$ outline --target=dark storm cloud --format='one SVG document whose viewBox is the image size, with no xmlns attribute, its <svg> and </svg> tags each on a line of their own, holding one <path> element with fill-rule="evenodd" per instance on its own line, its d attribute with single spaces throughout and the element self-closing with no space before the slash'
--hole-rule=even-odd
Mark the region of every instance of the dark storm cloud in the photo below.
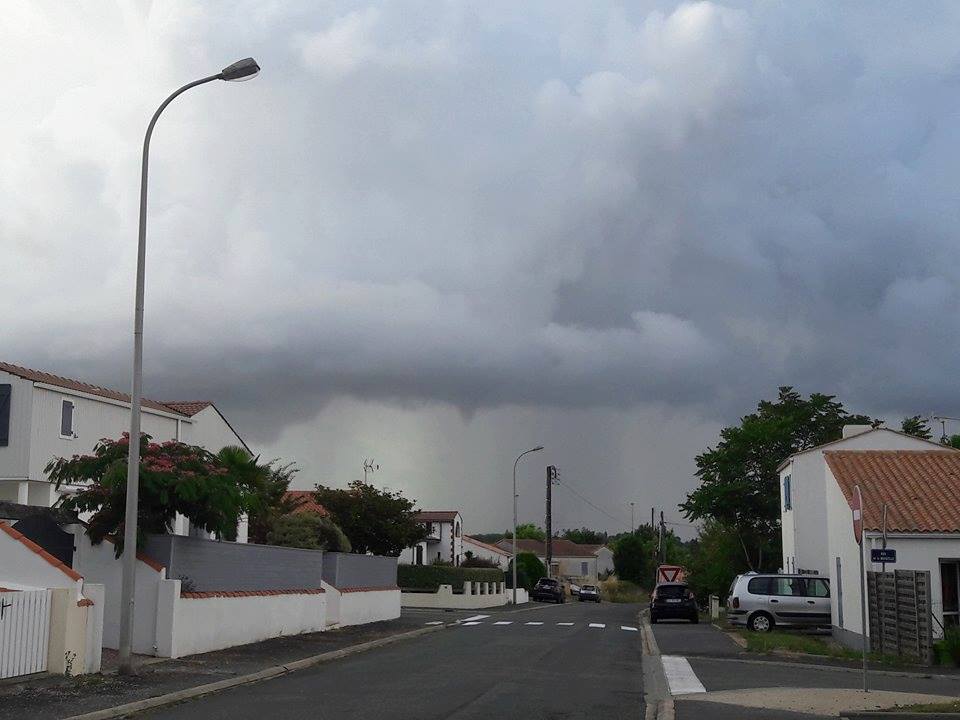
<svg viewBox="0 0 960 720">
<path fill-rule="evenodd" d="M 0 125 L 11 154 L 0 169 L 0 239 L 9 268 L 0 283 L 16 311 L 6 313 L 2 357 L 115 385 L 126 383 L 138 154 L 143 122 L 168 89 L 241 55 L 256 54 L 265 71 L 254 83 L 205 87 L 171 107 L 157 131 L 152 177 L 147 310 L 147 389 L 153 396 L 217 398 L 252 439 L 267 442 L 341 396 L 414 407 L 436 403 L 456 405 L 464 415 L 502 406 L 627 409 L 656 402 L 727 420 L 782 382 L 842 394 L 848 403 L 882 411 L 945 411 L 960 404 L 952 359 L 958 353 L 957 255 L 960 79 L 954 33 L 960 11 L 955 4 L 654 3 L 625 10 L 614 5 L 412 4 L 230 4 L 157 3 L 146 16 L 124 6 L 69 18 L 59 4 L 22 6 L 0 31 L 0 45 L 17 54 L 22 72 L 6 73 L 0 83 L 19 102 L 0 110 Z M 79 69 L 49 56 L 50 49 L 88 60 Z"/>
</svg>

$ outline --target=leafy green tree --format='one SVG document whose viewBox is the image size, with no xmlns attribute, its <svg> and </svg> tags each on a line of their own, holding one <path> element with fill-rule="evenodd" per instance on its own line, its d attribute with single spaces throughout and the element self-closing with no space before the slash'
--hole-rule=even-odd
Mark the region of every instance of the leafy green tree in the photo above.
<svg viewBox="0 0 960 720">
<path fill-rule="evenodd" d="M 517 554 L 517 585 L 531 591 L 540 578 L 546 577 L 546 569 L 544 565 L 535 554 L 527 552 L 521 552 Z M 506 573 L 506 583 L 508 587 L 512 587 L 512 579 L 513 567 L 512 560 Z"/>
<path fill-rule="evenodd" d="M 333 521 L 314 512 L 302 512 L 281 517 L 274 522 L 267 536 L 268 543 L 274 545 L 339 552 L 351 552 L 351 545 L 346 535 Z"/>
<path fill-rule="evenodd" d="M 596 531 L 584 527 L 577 529 L 570 529 L 564 530 L 561 534 L 562 538 L 578 544 L 601 545 L 607 542 L 607 533 L 603 531 Z"/>
<path fill-rule="evenodd" d="M 781 387 L 776 401 L 760 401 L 756 412 L 743 417 L 739 426 L 723 428 L 718 446 L 708 449 L 696 458 L 700 487 L 690 493 L 680 507 L 686 517 L 695 520 L 715 520 L 735 532 L 749 568 L 760 567 L 779 558 L 779 479 L 777 468 L 782 461 L 794 453 L 840 438 L 845 424 L 878 424 L 866 415 L 850 415 L 833 396 L 816 393 L 804 398 L 790 387 Z"/>
<path fill-rule="evenodd" d="M 723 599 L 728 591 L 733 578 L 749 569 L 742 551 L 737 532 L 714 520 L 707 520 L 701 529 L 698 538 L 688 545 L 689 557 L 686 566 L 688 573 L 687 579 L 694 592 L 701 598 L 716 594 Z"/>
<path fill-rule="evenodd" d="M 347 489 L 336 489 L 318 485 L 315 494 L 316 500 L 330 513 L 330 517 L 343 531 L 349 539 L 355 553 L 371 553 L 379 555 L 396 556 L 404 549 L 418 543 L 426 537 L 426 528 L 415 519 L 414 501 L 407 499 L 399 492 L 380 490 L 369 484 L 358 480 L 350 483 Z"/>
<path fill-rule="evenodd" d="M 902 420 L 901 429 L 903 433 L 927 440 L 931 440 L 932 434 L 926 421 L 919 415 L 907 417 Z"/>
<path fill-rule="evenodd" d="M 955 434 L 950 436 L 946 444 L 954 448 L 960 449 L 960 435 Z"/>
<path fill-rule="evenodd" d="M 542 541 L 546 541 L 546 535 L 543 529 L 533 523 L 525 523 L 517 525 L 517 539 L 530 539 Z M 504 533 L 504 539 L 512 539 L 513 535 L 513 531 L 509 530 Z"/>
<path fill-rule="evenodd" d="M 256 489 L 246 473 L 234 474 L 216 456 L 201 448 L 173 441 L 154 443 L 148 435 L 142 435 L 138 513 L 138 545 L 142 545 L 145 534 L 167 534 L 178 513 L 187 517 L 193 526 L 227 539 L 235 537 L 239 517 L 257 504 Z M 76 455 L 71 458 L 54 458 L 44 470 L 59 489 L 64 483 L 81 485 L 76 493 L 61 500 L 61 507 L 79 513 L 91 513 L 86 531 L 94 545 L 109 537 L 115 542 L 117 557 L 122 553 L 129 435 L 125 433 L 119 440 L 104 439 L 97 443 L 91 455 Z"/>
<path fill-rule="evenodd" d="M 664 533 L 662 553 L 657 553 L 660 541 L 658 529 L 643 524 L 632 533 L 623 534 L 613 544 L 613 559 L 616 575 L 621 580 L 627 580 L 648 589 L 653 585 L 656 567 L 660 564 L 659 558 L 662 557 L 665 564 L 687 565 L 688 552 L 683 542 L 669 529 Z"/>
</svg>

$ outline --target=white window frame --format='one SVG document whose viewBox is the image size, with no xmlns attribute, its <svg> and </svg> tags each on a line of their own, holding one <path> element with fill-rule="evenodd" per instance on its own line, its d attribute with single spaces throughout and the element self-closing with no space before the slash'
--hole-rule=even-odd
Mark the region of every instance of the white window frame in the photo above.
<svg viewBox="0 0 960 720">
<path fill-rule="evenodd" d="M 76 417 L 77 405 L 73 400 L 66 398 L 61 398 L 61 414 L 58 423 L 58 431 L 60 439 L 65 439 L 72 440 L 77 438 L 76 429 Z M 63 425 L 63 412 L 65 404 L 70 404 L 72 408 L 71 415 L 71 419 L 70 434 L 66 435 L 62 433 Z"/>
</svg>

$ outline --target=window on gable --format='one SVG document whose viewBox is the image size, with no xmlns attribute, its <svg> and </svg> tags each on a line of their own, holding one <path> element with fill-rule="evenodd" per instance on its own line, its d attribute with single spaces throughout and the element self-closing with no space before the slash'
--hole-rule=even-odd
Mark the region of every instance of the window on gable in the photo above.
<svg viewBox="0 0 960 720">
<path fill-rule="evenodd" d="M 783 510 L 792 510 L 791 483 L 791 475 L 784 476 L 783 485 Z"/>
<path fill-rule="evenodd" d="M 64 399 L 61 404 L 61 422 L 60 433 L 61 437 L 74 438 L 74 414 L 75 406 L 72 401 Z"/>
</svg>

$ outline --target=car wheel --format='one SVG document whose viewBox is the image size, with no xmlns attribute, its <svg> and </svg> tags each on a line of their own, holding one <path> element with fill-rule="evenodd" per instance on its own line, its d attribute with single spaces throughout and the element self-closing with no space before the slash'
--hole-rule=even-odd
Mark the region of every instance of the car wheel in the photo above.
<svg viewBox="0 0 960 720">
<path fill-rule="evenodd" d="M 766 633 L 772 631 L 775 625 L 773 618 L 768 614 L 764 612 L 759 612 L 750 617 L 748 624 L 749 629 L 756 632 Z"/>
</svg>

